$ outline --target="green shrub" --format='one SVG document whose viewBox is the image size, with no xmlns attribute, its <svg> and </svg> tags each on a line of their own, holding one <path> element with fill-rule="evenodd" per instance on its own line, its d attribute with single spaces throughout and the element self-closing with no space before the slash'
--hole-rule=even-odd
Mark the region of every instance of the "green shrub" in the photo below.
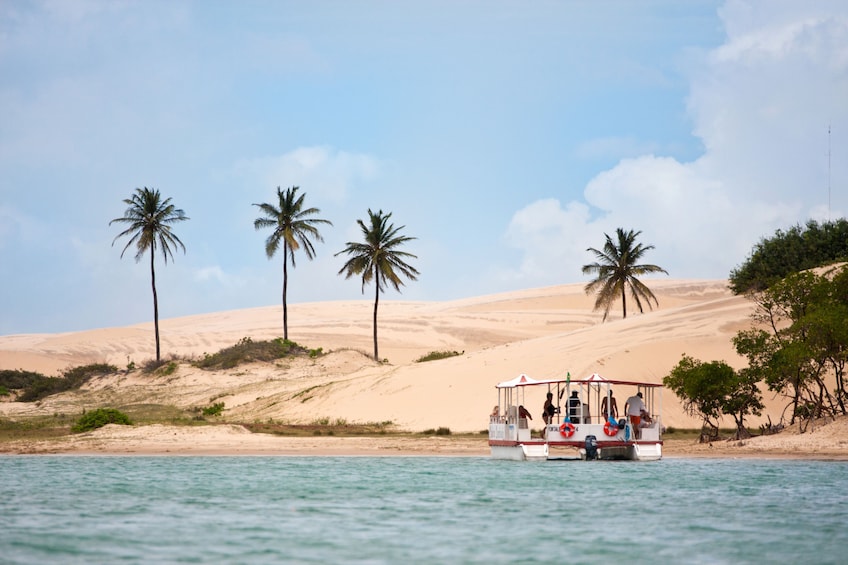
<svg viewBox="0 0 848 565">
<path fill-rule="evenodd" d="M 460 352 L 454 351 L 433 351 L 415 360 L 416 363 L 418 363 L 442 359 L 457 356 L 463 355 L 464 351 Z"/>
<path fill-rule="evenodd" d="M 7 396 L 11 394 L 10 392 L 5 386 L 1 385 L 0 386 L 0 396 Z"/>
<path fill-rule="evenodd" d="M 202 360 L 195 363 L 198 367 L 206 369 L 229 369 L 244 363 L 260 361 L 265 362 L 274 361 L 291 355 L 306 354 L 312 355 L 312 351 L 317 352 L 314 356 L 320 355 L 321 349 L 310 351 L 294 342 L 280 338 L 263 341 L 254 341 L 248 337 L 244 337 L 236 345 L 223 349 L 212 355 L 206 354 Z"/>
<path fill-rule="evenodd" d="M 225 406 L 224 402 L 219 402 L 211 405 L 202 409 L 203 416 L 217 416 L 222 413 Z"/>
<path fill-rule="evenodd" d="M 175 357 L 172 356 L 167 359 L 162 359 L 158 360 L 152 359 L 142 363 L 142 372 L 146 374 L 151 374 L 157 372 L 165 375 L 169 375 L 176 371 L 177 365 L 175 361 Z"/>
<path fill-rule="evenodd" d="M 19 389 L 24 389 L 30 386 L 35 382 L 40 380 L 50 378 L 43 374 L 35 372 L 17 369 L 15 370 L 0 370 L 0 385 L 12 390 Z"/>
<path fill-rule="evenodd" d="M 79 433 L 93 430 L 104 426 L 111 423 L 125 425 L 131 425 L 132 423 L 127 415 L 115 409 L 109 408 L 98 408 L 83 415 L 75 424 L 72 428 L 72 432 Z"/>
<path fill-rule="evenodd" d="M 18 389 L 23 391 L 17 400 L 21 402 L 31 402 L 39 400 L 51 395 L 79 388 L 95 376 L 115 373 L 119 370 L 113 365 L 100 363 L 75 367 L 65 370 L 60 377 L 51 377 L 35 372 L 19 370 L 6 370 L 0 371 L 0 386 L 4 386 L 9 389 Z"/>
</svg>

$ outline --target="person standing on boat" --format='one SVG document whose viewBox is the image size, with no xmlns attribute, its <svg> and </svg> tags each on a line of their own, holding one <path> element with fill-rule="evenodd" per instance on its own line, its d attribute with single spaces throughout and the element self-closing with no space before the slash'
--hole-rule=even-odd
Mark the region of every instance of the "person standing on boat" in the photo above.
<svg viewBox="0 0 848 565">
<path fill-rule="evenodd" d="M 547 425 L 553 423 L 554 419 L 554 415 L 558 412 L 558 408 L 554 405 L 553 400 L 553 393 L 549 391 L 546 396 L 546 399 L 543 408 L 543 419 L 545 426 L 542 431 L 542 437 L 545 437 L 547 430 Z"/>
<path fill-rule="evenodd" d="M 549 424 L 553 422 L 553 417 L 558 411 L 556 407 L 553 402 L 553 393 L 548 391 L 546 398 L 543 409 L 543 420 L 545 424 Z"/>
<path fill-rule="evenodd" d="M 647 411 L 646 407 L 643 401 L 643 393 L 640 391 L 635 395 L 628 398 L 625 407 L 625 412 L 628 416 L 630 422 L 633 429 L 634 436 L 636 439 L 640 439 L 641 435 L 640 427 L 642 414 L 643 411 Z"/>
<path fill-rule="evenodd" d="M 607 396 L 602 399 L 601 410 L 605 421 L 608 421 L 611 417 L 613 421 L 618 419 L 618 412 L 617 403 L 611 389 L 610 389 Z"/>
</svg>

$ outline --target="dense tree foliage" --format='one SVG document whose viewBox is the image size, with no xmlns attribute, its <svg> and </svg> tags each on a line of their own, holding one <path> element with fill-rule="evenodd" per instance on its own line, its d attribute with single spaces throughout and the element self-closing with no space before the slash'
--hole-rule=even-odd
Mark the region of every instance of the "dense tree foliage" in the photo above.
<svg viewBox="0 0 848 565">
<path fill-rule="evenodd" d="M 737 429 L 736 435 L 737 439 L 750 436 L 744 422 L 747 415 L 759 415 L 763 406 L 756 376 L 745 370 L 737 372 L 723 361 L 702 362 L 684 354 L 681 360 L 663 380 L 663 384 L 675 393 L 683 402 L 684 409 L 688 414 L 702 418 L 703 424 L 701 436 L 702 441 L 710 440 L 718 438 L 719 418 L 725 415 L 733 416 Z"/>
<path fill-rule="evenodd" d="M 820 224 L 813 220 L 807 222 L 805 227 L 797 225 L 786 231 L 778 230 L 773 237 L 763 239 L 755 245 L 748 259 L 741 265 L 732 270 L 729 276 L 730 287 L 734 294 L 743 294 L 747 292 L 762 292 L 791 273 L 797 272 L 848 259 L 848 221 L 841 219 Z"/>
<path fill-rule="evenodd" d="M 848 268 L 837 267 L 820 275 L 808 271 L 791 274 L 765 291 L 752 294 L 758 306 L 753 316 L 754 327 L 738 333 L 734 340 L 737 352 L 748 359 L 748 371 L 753 379 L 764 382 L 770 390 L 785 396 L 791 409 L 790 420 L 815 418 L 827 415 L 846 414 L 847 394 L 844 377 L 846 360 L 848 360 L 848 326 L 844 323 L 848 316 Z"/>
</svg>

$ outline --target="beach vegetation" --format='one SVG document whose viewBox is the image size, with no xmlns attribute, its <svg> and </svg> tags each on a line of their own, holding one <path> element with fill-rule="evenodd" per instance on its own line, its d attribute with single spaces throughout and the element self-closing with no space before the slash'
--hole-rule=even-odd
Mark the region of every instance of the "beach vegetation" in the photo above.
<svg viewBox="0 0 848 565">
<path fill-rule="evenodd" d="M 166 359 L 151 359 L 146 361 L 141 364 L 141 371 L 146 374 L 151 374 L 155 373 L 159 375 L 167 376 L 173 374 L 177 371 L 179 361 L 185 361 L 186 359 L 175 355 L 171 355 Z"/>
<path fill-rule="evenodd" d="M 700 417 L 703 422 L 700 442 L 715 441 L 719 436 L 719 421 L 722 416 L 732 416 L 736 424 L 735 439 L 750 438 L 750 433 L 744 422 L 747 415 L 760 415 L 763 407 L 761 393 L 758 387 L 759 380 L 755 373 L 745 369 L 738 371 L 722 361 L 703 362 L 685 355 L 663 380 L 663 384 L 675 393 L 682 400 L 684 410 L 691 416 Z"/>
<path fill-rule="evenodd" d="M 848 260 L 848 220 L 844 218 L 820 223 L 814 220 L 808 221 L 805 226 L 796 225 L 786 230 L 777 230 L 773 236 L 761 239 L 753 248 L 750 254 L 742 264 L 731 270 L 729 277 L 729 287 L 734 294 L 739 295 L 751 292 L 760 292 L 764 291 L 790 274 Z"/>
<path fill-rule="evenodd" d="M 209 406 L 202 408 L 202 415 L 207 417 L 212 416 L 220 416 L 223 412 L 225 406 L 224 402 L 218 402 Z"/>
<path fill-rule="evenodd" d="M 51 416 L 44 415 L 22 418 L 8 419 L 0 418 L 0 442 L 27 440 L 36 441 L 60 438 L 68 435 L 74 419 L 64 414 L 55 414 Z"/>
<path fill-rule="evenodd" d="M 426 435 L 430 436 L 434 435 L 439 436 L 447 436 L 451 435 L 451 430 L 447 427 L 441 427 L 434 429 L 427 429 L 421 432 L 422 435 Z"/>
<path fill-rule="evenodd" d="M 415 360 L 416 363 L 426 362 L 448 358 L 463 355 L 464 351 L 460 352 L 454 351 L 432 351 Z"/>
<path fill-rule="evenodd" d="M 185 246 L 171 229 L 171 224 L 189 219 L 181 209 L 177 209 L 171 202 L 171 198 L 162 198 L 158 189 L 135 188 L 131 197 L 123 201 L 127 206 L 124 216 L 110 220 L 109 225 L 116 223 L 127 225 L 126 229 L 114 238 L 112 245 L 121 237 L 130 237 L 121 254 L 121 259 L 127 249 L 134 245 L 136 250 L 135 259 L 138 263 L 146 252 L 150 251 L 150 268 L 153 299 L 156 360 L 160 359 L 159 313 L 155 274 L 155 257 L 158 246 L 166 265 L 169 257 L 173 260 L 173 248 L 180 247 L 185 253 Z"/>
<path fill-rule="evenodd" d="M 363 242 L 348 242 L 343 250 L 334 255 L 347 255 L 348 259 L 337 274 L 345 274 L 346 279 L 356 276 L 361 277 L 363 295 L 367 284 L 373 281 L 375 285 L 375 296 L 373 314 L 373 336 L 374 360 L 379 363 L 377 319 L 380 294 L 389 283 L 398 293 L 403 283 L 402 276 L 414 281 L 420 273 L 406 261 L 416 259 L 415 255 L 398 249 L 416 238 L 400 234 L 405 226 L 395 227 L 390 221 L 392 214 L 380 210 L 376 213 L 368 209 L 369 220 L 367 224 L 361 219 L 357 220 L 363 238 Z"/>
<path fill-rule="evenodd" d="M 288 339 L 288 314 L 287 307 L 288 261 L 291 260 L 292 267 L 296 267 L 295 252 L 302 249 L 307 258 L 311 260 L 316 256 L 312 240 L 321 242 L 323 239 L 318 229 L 318 225 L 333 225 L 329 220 L 311 217 L 320 213 L 320 209 L 312 207 L 306 208 L 304 203 L 305 193 L 298 196 L 298 186 L 288 188 L 284 191 L 277 187 L 277 205 L 266 203 L 252 205 L 259 207 L 263 215 L 254 221 L 255 229 L 273 228 L 272 232 L 265 241 L 265 249 L 268 260 L 274 256 L 282 244 L 283 268 L 282 302 L 283 310 L 283 339 Z"/>
<path fill-rule="evenodd" d="M 809 271 L 791 273 L 764 291 L 749 294 L 757 305 L 752 317 L 752 328 L 737 333 L 733 340 L 737 353 L 747 358 L 749 372 L 767 385 L 768 389 L 786 397 L 790 423 L 800 420 L 810 421 L 818 418 L 848 413 L 848 390 L 845 377 L 846 363 L 848 359 L 848 326 L 844 323 L 848 316 L 848 268 L 844 265 L 820 274 Z"/>
<path fill-rule="evenodd" d="M 20 370 L 0 370 L 0 385 L 10 390 L 20 391 L 15 400 L 22 402 L 35 402 L 52 395 L 71 390 L 78 389 L 86 383 L 93 377 L 117 373 L 118 369 L 113 365 L 102 363 L 96 363 L 66 369 L 60 376 L 52 377 L 36 372 Z"/>
<path fill-rule="evenodd" d="M 307 355 L 312 356 L 310 350 L 292 341 L 282 338 L 255 341 L 249 337 L 244 337 L 234 345 L 223 349 L 213 354 L 205 354 L 203 358 L 194 363 L 197 367 L 205 369 L 229 369 L 245 363 L 256 362 L 271 362 L 288 356 L 301 355 Z"/>
<path fill-rule="evenodd" d="M 245 428 L 255 433 L 267 433 L 275 435 L 299 437 L 324 435 L 348 437 L 353 436 L 396 435 L 402 436 L 411 434 L 396 429 L 396 425 L 392 421 L 357 423 L 342 419 L 318 418 L 306 424 L 279 423 L 272 420 L 264 422 L 241 423 Z"/>
<path fill-rule="evenodd" d="M 627 290 L 641 313 L 645 304 L 652 309 L 652 302 L 658 305 L 658 300 L 652 292 L 638 277 L 649 274 L 660 273 L 669 274 L 664 269 L 656 265 L 639 263 L 647 251 L 654 249 L 654 245 L 645 245 L 635 241 L 642 232 L 617 228 L 615 240 L 605 233 L 606 242 L 602 250 L 587 248 L 596 256 L 596 262 L 584 265 L 582 271 L 584 275 L 596 275 L 595 279 L 588 283 L 585 287 L 586 294 L 596 293 L 594 311 L 604 310 L 603 321 L 607 318 L 612 305 L 621 298 L 623 319 L 627 317 Z"/>
<path fill-rule="evenodd" d="M 71 429 L 72 432 L 79 433 L 93 430 L 104 426 L 110 424 L 131 425 L 132 423 L 129 417 L 121 411 L 111 408 L 100 408 L 87 412 L 80 417 Z"/>
</svg>

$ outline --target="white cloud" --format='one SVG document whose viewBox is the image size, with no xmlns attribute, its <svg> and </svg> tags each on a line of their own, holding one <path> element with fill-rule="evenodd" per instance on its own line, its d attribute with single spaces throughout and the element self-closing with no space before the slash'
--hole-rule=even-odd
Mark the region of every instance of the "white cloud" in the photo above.
<svg viewBox="0 0 848 565">
<path fill-rule="evenodd" d="M 827 134 L 829 124 L 838 132 L 848 132 L 848 12 L 841 6 L 841 14 L 803 13 L 794 2 L 787 13 L 775 15 L 772 4 L 749 5 L 732 1 L 722 12 L 729 32 L 727 42 L 707 55 L 699 68 L 692 70 L 689 110 L 706 152 L 695 161 L 686 163 L 671 158 L 649 155 L 626 159 L 592 179 L 585 188 L 584 199 L 599 214 L 579 213 L 580 203 L 542 199 L 516 212 L 506 234 L 508 242 L 523 251 L 524 261 L 512 274 L 517 277 L 536 271 L 557 270 L 567 256 L 581 265 L 591 260 L 584 248 L 603 244 L 603 233 L 611 233 L 618 227 L 643 231 L 642 243 L 656 245 L 645 261 L 660 265 L 676 277 L 726 277 L 731 269 L 742 262 L 758 239 L 811 218 L 822 220 L 848 207 L 844 190 L 833 200 L 833 209 L 828 209 Z M 846 159 L 838 159 L 829 174 L 843 186 L 848 182 Z M 848 147 L 843 141 L 842 155 Z M 592 236 L 587 246 L 586 233 Z"/>
<path fill-rule="evenodd" d="M 545 199 L 534 202 L 516 213 L 513 217 L 505 235 L 507 245 L 520 250 L 523 256 L 520 264 L 517 268 L 502 272 L 499 278 L 523 283 L 529 281 L 535 284 L 552 284 L 574 279 L 576 267 L 587 239 L 580 229 L 589 222 L 589 208 L 584 204 L 572 202 L 563 209 L 557 199 Z"/>
</svg>

